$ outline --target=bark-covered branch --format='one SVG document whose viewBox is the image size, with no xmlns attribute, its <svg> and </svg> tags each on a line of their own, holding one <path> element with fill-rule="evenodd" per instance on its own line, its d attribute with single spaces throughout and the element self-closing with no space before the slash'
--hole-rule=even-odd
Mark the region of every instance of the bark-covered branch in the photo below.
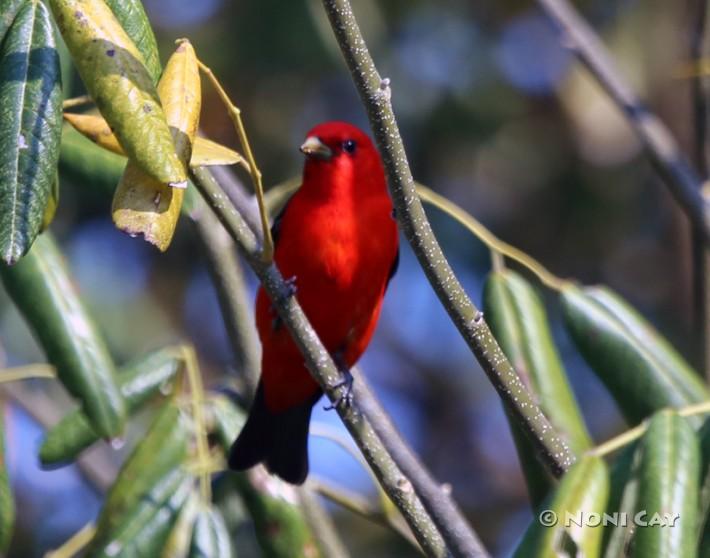
<svg viewBox="0 0 710 558">
<path fill-rule="evenodd" d="M 303 355 L 307 366 L 330 400 L 336 402 L 347 388 L 341 382 L 342 376 L 294 297 L 290 295 L 289 290 L 275 264 L 266 264 L 261 258 L 260 243 L 252 230 L 225 194 L 208 169 L 193 169 L 193 179 L 205 200 L 230 234 L 261 281 L 275 308 Z M 426 553 L 431 556 L 447 556 L 451 554 L 434 522 L 425 508 L 415 488 L 386 449 L 367 415 L 362 411 L 360 399 L 356 396 L 349 407 L 339 406 L 337 411 L 388 495 L 399 509 Z M 485 551 L 466 554 L 470 556 L 486 556 Z"/>
<path fill-rule="evenodd" d="M 561 43 L 567 48 L 583 63 L 622 112 L 647 151 L 672 194 L 684 210 L 693 225 L 701 234 L 706 244 L 710 242 L 710 207 L 701 194 L 702 181 L 689 163 L 670 132 L 658 117 L 651 113 L 617 69 L 602 42 L 594 31 L 567 0 L 537 0 L 539 5 L 559 30 Z"/>
<path fill-rule="evenodd" d="M 323 0 L 330 22 L 368 115 L 374 136 L 383 159 L 399 223 L 432 286 L 447 311 L 506 405 L 532 440 L 542 459 L 554 474 L 559 475 L 576 460 L 564 440 L 559 437 L 543 414 L 503 353 L 478 310 L 465 292 L 446 259 L 432 231 L 416 190 L 390 101 L 391 92 L 388 80 L 383 80 L 376 69 L 347 0 Z M 459 539 L 459 532 L 449 532 L 447 525 L 438 525 L 448 542 L 466 547 L 472 544 L 471 540 Z"/>
</svg>

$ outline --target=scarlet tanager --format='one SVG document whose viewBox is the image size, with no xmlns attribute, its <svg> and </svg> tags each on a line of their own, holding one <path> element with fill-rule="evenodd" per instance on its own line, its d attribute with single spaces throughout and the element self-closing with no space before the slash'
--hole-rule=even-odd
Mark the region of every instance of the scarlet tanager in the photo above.
<svg viewBox="0 0 710 558">
<path fill-rule="evenodd" d="M 381 160 L 369 137 L 353 125 L 342 122 L 329 122 L 313 127 L 300 149 L 306 156 L 301 187 L 291 198 L 274 223 L 275 261 L 284 277 L 294 279 L 294 294 L 324 345 L 344 372 L 354 365 L 367 347 L 377 324 L 385 291 L 398 263 L 398 233 Z M 233 470 L 244 470 L 263 462 L 270 472 L 293 484 L 301 484 L 308 475 L 307 441 L 311 410 L 322 394 L 321 388 L 311 376 L 297 347 L 276 314 L 262 287 L 256 299 L 256 323 L 263 349 L 261 377 L 247 421 L 230 450 L 229 465 Z"/>
</svg>

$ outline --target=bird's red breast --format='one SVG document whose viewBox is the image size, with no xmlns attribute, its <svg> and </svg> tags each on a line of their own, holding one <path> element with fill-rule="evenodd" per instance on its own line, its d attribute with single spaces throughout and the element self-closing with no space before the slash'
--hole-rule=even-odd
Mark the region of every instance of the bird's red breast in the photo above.
<svg viewBox="0 0 710 558">
<path fill-rule="evenodd" d="M 380 157 L 369 138 L 355 126 L 341 122 L 329 122 L 312 128 L 302 149 L 306 154 L 302 186 L 289 201 L 279 220 L 274 260 L 285 278 L 295 277 L 296 297 L 330 354 L 339 354 L 346 366 L 352 366 L 362 354 L 370 340 L 378 319 L 384 294 L 398 251 L 398 234 Z M 262 373 L 266 404 L 272 412 L 280 412 L 313 397 L 319 388 L 305 367 L 303 359 L 288 332 L 278 321 L 264 290 L 260 289 L 257 298 L 257 325 L 263 348 Z"/>
</svg>

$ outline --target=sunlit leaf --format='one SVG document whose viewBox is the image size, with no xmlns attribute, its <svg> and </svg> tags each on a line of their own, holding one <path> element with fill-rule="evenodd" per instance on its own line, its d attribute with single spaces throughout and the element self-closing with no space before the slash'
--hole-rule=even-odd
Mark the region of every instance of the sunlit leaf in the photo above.
<svg viewBox="0 0 710 558">
<path fill-rule="evenodd" d="M 151 77 L 144 64 L 143 58 L 110 9 L 102 0 L 51 0 L 50 3 L 57 23 L 83 81 L 102 114 L 113 130 L 126 153 L 141 169 L 161 183 L 184 187 L 186 180 L 186 171 L 176 153 L 171 135 Z"/>
<path fill-rule="evenodd" d="M 61 131 L 61 82 L 59 62 L 49 13 L 42 2 L 26 2 L 14 19 L 0 50 L 0 162 L 0 255 L 5 262 L 11 265 L 26 253 L 40 230 L 55 176 Z"/>
<path fill-rule="evenodd" d="M 187 418 L 178 407 L 168 402 L 163 407 L 142 439 L 125 462 L 107 496 L 97 523 L 97 530 L 88 552 L 89 556 L 115 556 L 129 547 L 133 550 L 125 556 L 156 556 L 168 538 L 172 524 L 176 521 L 179 510 L 189 496 L 194 484 L 193 479 L 182 466 L 188 454 L 188 444 L 190 429 Z"/>
<path fill-rule="evenodd" d="M 696 528 L 700 465 L 699 444 L 694 431 L 686 419 L 668 411 L 661 411 L 653 417 L 643 438 L 641 447 L 642 457 L 639 472 L 638 499 L 636 509 L 640 522 L 646 523 L 637 526 L 633 539 L 631 556 L 641 558 L 688 558 L 696 556 L 697 533 Z M 663 523 L 652 523 L 656 519 Z"/>
<path fill-rule="evenodd" d="M 591 525 L 582 518 L 601 513 L 605 510 L 609 487 L 609 475 L 606 465 L 601 458 L 590 456 L 583 456 L 566 473 L 549 501 L 535 512 L 531 523 L 514 555 L 517 558 L 558 558 L 562 556 L 594 557 L 599 555 L 603 530 L 597 525 Z M 570 521 L 570 517 L 577 521 Z"/>
<path fill-rule="evenodd" d="M 77 131 L 101 147 L 116 154 L 126 155 L 105 119 L 99 115 L 84 113 L 71 113 L 65 112 L 64 117 Z M 190 160 L 190 167 L 203 166 L 225 166 L 239 164 L 245 161 L 241 154 L 223 145 L 203 137 L 194 137 L 193 149 Z"/>
<path fill-rule="evenodd" d="M 142 235 L 144 239 L 165 252 L 172 239 L 180 213 L 185 190 L 170 187 L 148 176 L 130 160 L 115 193 L 112 206 L 112 216 L 117 227 L 131 235 Z M 181 162 L 187 167 L 191 155 L 193 142 L 197 131 L 201 102 L 201 91 L 197 59 L 193 48 L 188 41 L 182 41 L 168 62 L 158 87 L 158 92 L 165 108 L 165 113 L 175 139 L 175 148 Z"/>
<path fill-rule="evenodd" d="M 239 153 L 227 147 L 206 138 L 196 137 L 191 159 L 189 165 L 193 167 L 200 166 L 226 166 L 244 163 L 245 159 Z"/>
<path fill-rule="evenodd" d="M 26 0 L 0 0 L 0 43 L 2 42 L 8 30 L 14 21 L 16 16 L 20 9 L 26 2 Z"/>
<path fill-rule="evenodd" d="M 121 25 L 142 55 L 144 63 L 154 82 L 157 83 L 162 70 L 159 55 L 157 43 L 153 30 L 143 7 L 141 0 L 105 0 L 111 9 Z"/>
</svg>

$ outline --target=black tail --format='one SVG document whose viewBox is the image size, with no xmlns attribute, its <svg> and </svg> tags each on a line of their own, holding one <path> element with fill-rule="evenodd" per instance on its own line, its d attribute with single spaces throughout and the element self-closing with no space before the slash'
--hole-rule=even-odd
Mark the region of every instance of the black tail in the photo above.
<svg viewBox="0 0 710 558">
<path fill-rule="evenodd" d="M 320 396 L 320 392 L 313 398 L 297 406 L 280 413 L 273 413 L 266 408 L 263 386 L 260 381 L 247 421 L 231 448 L 228 463 L 232 470 L 244 470 L 264 462 L 268 470 L 291 484 L 303 484 L 308 474 L 308 435 L 311 412 L 313 406 Z"/>
</svg>

